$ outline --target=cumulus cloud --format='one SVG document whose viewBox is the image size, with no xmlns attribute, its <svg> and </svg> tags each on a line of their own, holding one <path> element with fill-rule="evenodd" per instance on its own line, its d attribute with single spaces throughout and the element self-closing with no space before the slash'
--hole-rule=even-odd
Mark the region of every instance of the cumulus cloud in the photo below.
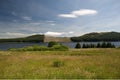
<svg viewBox="0 0 120 80">
<path fill-rule="evenodd" d="M 64 32 L 53 32 L 47 31 L 49 32 L 44 33 L 45 35 L 50 36 L 60 36 L 64 34 Z"/>
<path fill-rule="evenodd" d="M 53 32 L 49 31 L 43 34 L 46 34 L 44 35 L 51 36 L 64 36 L 75 33 L 71 31 L 69 32 Z"/>
<path fill-rule="evenodd" d="M 80 10 L 71 12 L 73 13 L 71 14 L 77 15 L 75 16 L 79 16 L 88 15 L 97 14 L 97 11 L 95 10 L 83 9 Z"/>
<path fill-rule="evenodd" d="M 32 21 L 32 18 L 27 16 L 23 16 L 22 19 L 30 21 L 31 19 Z"/>
<path fill-rule="evenodd" d="M 79 9 L 81 10 L 72 11 L 71 13 L 67 14 L 61 14 L 57 15 L 60 17 L 69 18 L 76 18 L 80 16 L 90 15 L 94 15 L 98 13 L 96 10 L 86 9 Z"/>
<path fill-rule="evenodd" d="M 60 14 L 57 16 L 61 17 L 70 18 L 76 18 L 77 16 L 73 14 Z"/>
</svg>

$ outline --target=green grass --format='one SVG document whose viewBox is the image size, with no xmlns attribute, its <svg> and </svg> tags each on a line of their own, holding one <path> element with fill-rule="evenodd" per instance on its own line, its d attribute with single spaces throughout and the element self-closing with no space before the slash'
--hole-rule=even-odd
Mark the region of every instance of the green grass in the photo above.
<svg viewBox="0 0 120 80">
<path fill-rule="evenodd" d="M 3 79 L 9 78 L 10 79 L 57 79 L 81 79 L 79 78 L 83 79 L 85 78 L 90 79 L 94 79 L 98 78 L 103 79 L 101 78 L 114 79 L 119 79 L 120 77 L 120 49 L 71 49 L 68 51 L 24 51 L 0 51 L 0 78 Z M 53 65 L 56 61 L 64 63 L 65 64 L 59 67 L 54 67 Z"/>
<path fill-rule="evenodd" d="M 41 46 L 37 45 L 28 46 L 20 48 L 16 48 L 18 49 L 15 48 L 11 48 L 7 50 L 10 51 L 68 51 L 70 49 L 66 46 L 62 45 L 59 44 L 55 45 L 56 44 L 52 45 L 52 47 Z"/>
</svg>

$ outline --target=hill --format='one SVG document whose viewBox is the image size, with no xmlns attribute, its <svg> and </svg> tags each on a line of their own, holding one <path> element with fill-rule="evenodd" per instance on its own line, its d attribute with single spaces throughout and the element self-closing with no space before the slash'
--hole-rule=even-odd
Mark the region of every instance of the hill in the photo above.
<svg viewBox="0 0 120 80">
<path fill-rule="evenodd" d="M 102 33 L 92 32 L 94 33 L 89 33 L 81 36 L 75 37 L 70 37 L 72 38 L 66 37 L 54 37 L 42 35 L 34 35 L 22 38 L 16 38 L 4 39 L 0 39 L 0 43 L 5 42 L 31 42 L 35 43 L 40 42 L 48 42 L 52 41 L 61 42 L 72 42 L 70 41 L 76 42 L 87 41 L 85 42 L 89 41 L 87 42 L 103 41 L 120 41 L 120 33 L 118 32 L 100 32 Z"/>
<path fill-rule="evenodd" d="M 55 37 L 42 35 L 34 35 L 30 36 L 22 38 L 16 38 L 4 39 L 0 39 L 0 43 L 5 42 L 31 42 L 33 43 L 46 42 L 54 41 L 59 42 L 71 42 L 71 39 L 67 37 Z"/>
<path fill-rule="evenodd" d="M 4 39 L 0 39 L 0 42 L 43 42 L 44 40 L 44 35 L 34 35 L 30 36 L 22 38 L 16 38 Z"/>
<path fill-rule="evenodd" d="M 49 36 L 45 36 L 44 38 L 44 42 L 56 41 L 57 42 L 71 42 L 71 39 L 67 37 L 55 37 Z"/>
<path fill-rule="evenodd" d="M 74 42 L 89 41 L 89 42 L 94 41 L 120 41 L 120 33 L 116 32 L 102 32 L 100 33 L 94 32 L 92 33 L 87 34 L 77 37 L 71 37 L 71 40 Z"/>
</svg>

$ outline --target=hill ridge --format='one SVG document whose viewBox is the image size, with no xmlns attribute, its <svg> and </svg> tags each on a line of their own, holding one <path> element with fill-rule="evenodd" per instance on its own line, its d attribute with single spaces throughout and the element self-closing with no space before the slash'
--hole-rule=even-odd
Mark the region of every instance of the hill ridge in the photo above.
<svg viewBox="0 0 120 80">
<path fill-rule="evenodd" d="M 38 34 L 29 36 L 28 37 L 20 38 L 16 38 L 4 39 L 0 39 L 1 44 L 3 42 L 36 42 L 34 43 L 43 42 L 48 42 L 52 41 L 61 42 L 72 42 L 70 41 L 76 42 L 80 42 L 84 41 L 86 42 L 89 41 L 89 42 L 93 41 L 91 42 L 96 41 L 120 41 L 120 33 L 118 32 L 91 32 L 93 33 L 88 33 L 81 36 L 75 37 L 57 37 L 42 35 Z"/>
<path fill-rule="evenodd" d="M 74 42 L 89 41 L 120 41 L 120 33 L 118 32 L 98 32 L 100 33 L 96 32 L 92 32 L 92 33 L 85 34 L 81 36 L 75 37 L 71 37 L 71 40 Z"/>
</svg>

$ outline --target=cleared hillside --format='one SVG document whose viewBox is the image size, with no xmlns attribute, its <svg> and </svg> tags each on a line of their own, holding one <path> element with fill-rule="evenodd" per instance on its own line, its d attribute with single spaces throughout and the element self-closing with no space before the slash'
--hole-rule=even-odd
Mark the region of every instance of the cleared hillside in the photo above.
<svg viewBox="0 0 120 80">
<path fill-rule="evenodd" d="M 52 41 L 59 42 L 71 42 L 71 39 L 67 37 L 57 37 L 45 36 L 44 38 L 44 42 L 48 42 Z"/>
</svg>

